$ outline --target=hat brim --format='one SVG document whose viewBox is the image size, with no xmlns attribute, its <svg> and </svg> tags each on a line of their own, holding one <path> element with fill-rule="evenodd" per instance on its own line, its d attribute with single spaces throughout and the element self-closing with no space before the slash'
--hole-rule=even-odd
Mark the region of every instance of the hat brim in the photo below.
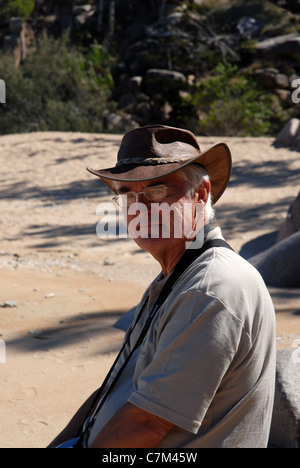
<svg viewBox="0 0 300 468">
<path fill-rule="evenodd" d="M 114 191 L 113 185 L 114 181 L 134 182 L 147 181 L 160 178 L 176 172 L 192 163 L 197 163 L 204 167 L 210 178 L 212 196 L 214 205 L 219 200 L 228 185 L 231 176 L 232 162 L 231 153 L 229 148 L 226 143 L 220 142 L 203 152 L 198 156 L 181 162 L 165 164 L 151 165 L 143 165 L 127 164 L 101 170 L 87 169 L 90 173 L 99 177 Z"/>
</svg>

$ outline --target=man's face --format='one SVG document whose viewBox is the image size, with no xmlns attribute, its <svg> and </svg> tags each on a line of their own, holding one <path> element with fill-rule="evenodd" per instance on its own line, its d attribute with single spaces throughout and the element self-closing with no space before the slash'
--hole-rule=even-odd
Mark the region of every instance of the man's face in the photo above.
<svg viewBox="0 0 300 468">
<path fill-rule="evenodd" d="M 146 250 L 155 256 L 165 249 L 175 248 L 185 242 L 194 238 L 196 233 L 204 224 L 203 217 L 203 205 L 196 203 L 198 200 L 198 194 L 186 195 L 189 186 L 189 182 L 184 180 L 179 172 L 154 180 L 141 182 L 116 182 L 114 187 L 118 194 L 125 195 L 128 200 L 128 204 L 123 209 L 126 222 L 129 234 L 142 249 Z"/>
</svg>

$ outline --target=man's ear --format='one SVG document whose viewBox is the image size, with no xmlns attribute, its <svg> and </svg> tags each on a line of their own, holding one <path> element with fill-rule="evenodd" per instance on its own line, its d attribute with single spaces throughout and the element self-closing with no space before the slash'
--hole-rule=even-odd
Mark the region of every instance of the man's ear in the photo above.
<svg viewBox="0 0 300 468">
<path fill-rule="evenodd" d="M 210 181 L 204 180 L 203 180 L 200 186 L 197 188 L 196 193 L 196 202 L 203 201 L 205 205 L 206 204 L 208 200 L 211 187 Z"/>
</svg>

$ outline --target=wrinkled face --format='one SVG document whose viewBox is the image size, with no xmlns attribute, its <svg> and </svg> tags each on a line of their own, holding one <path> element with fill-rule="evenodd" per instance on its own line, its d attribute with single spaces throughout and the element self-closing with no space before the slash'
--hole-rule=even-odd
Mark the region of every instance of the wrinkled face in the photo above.
<svg viewBox="0 0 300 468">
<path fill-rule="evenodd" d="M 186 194 L 189 188 L 189 182 L 184 180 L 179 171 L 175 173 L 155 180 L 140 182 L 115 182 L 114 188 L 121 197 L 124 205 L 123 210 L 129 234 L 141 248 L 153 254 L 170 247 L 174 247 L 194 238 L 197 231 L 203 224 L 203 213 L 204 203 L 199 202 L 199 193 L 192 193 L 189 197 Z"/>
</svg>

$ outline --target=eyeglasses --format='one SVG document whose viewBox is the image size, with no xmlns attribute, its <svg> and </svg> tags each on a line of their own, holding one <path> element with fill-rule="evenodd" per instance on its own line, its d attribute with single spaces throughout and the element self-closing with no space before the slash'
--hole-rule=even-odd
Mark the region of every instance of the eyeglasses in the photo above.
<svg viewBox="0 0 300 468">
<path fill-rule="evenodd" d="M 183 184 L 187 182 L 187 181 L 181 183 L 170 186 L 163 185 L 159 185 L 151 187 L 146 187 L 143 191 L 139 192 L 130 192 L 123 194 L 118 194 L 112 199 L 121 207 L 129 206 L 138 201 L 138 195 L 142 195 L 149 201 L 154 202 L 158 202 L 163 200 L 168 195 L 167 190 L 172 188 Z"/>
</svg>

